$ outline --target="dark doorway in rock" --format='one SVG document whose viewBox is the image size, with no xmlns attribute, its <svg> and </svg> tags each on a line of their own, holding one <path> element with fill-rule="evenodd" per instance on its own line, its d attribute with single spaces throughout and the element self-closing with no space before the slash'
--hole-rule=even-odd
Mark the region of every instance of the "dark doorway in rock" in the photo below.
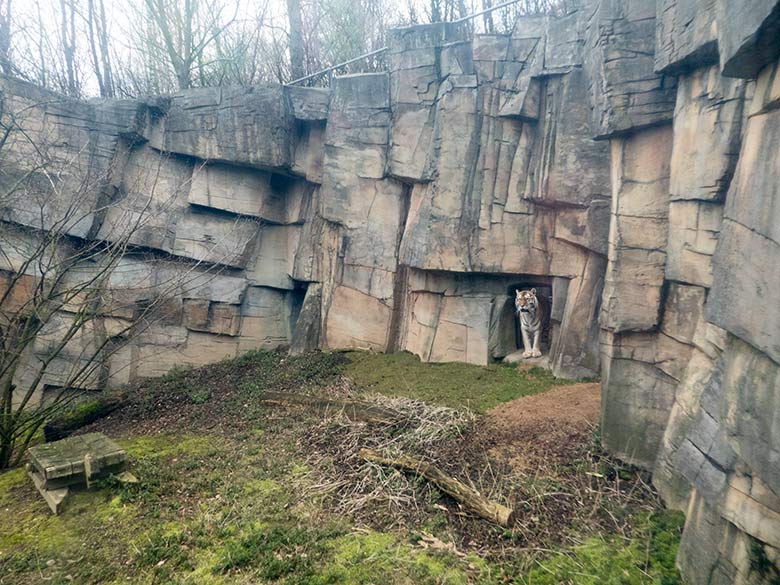
<svg viewBox="0 0 780 585">
<path fill-rule="evenodd" d="M 510 313 L 513 324 L 514 338 L 515 343 L 514 347 L 518 350 L 524 349 L 522 339 L 519 320 L 516 315 L 515 302 L 516 290 L 528 290 L 534 288 L 536 289 L 536 295 L 543 313 L 542 320 L 541 350 L 543 354 L 547 354 L 552 344 L 551 331 L 552 286 L 546 283 L 530 282 L 522 282 L 509 286 L 507 292 L 509 297 L 502 315 L 506 315 Z"/>
<path fill-rule="evenodd" d="M 515 291 L 536 288 L 543 313 L 543 327 L 541 341 L 541 349 L 543 354 L 548 354 L 553 341 L 555 330 L 552 326 L 551 316 L 552 300 L 552 278 L 538 277 L 531 279 L 518 280 L 509 285 L 502 284 L 503 291 L 497 290 L 494 299 L 495 304 L 490 326 L 490 355 L 492 359 L 501 359 L 523 349 L 521 333 L 515 307 Z"/>
</svg>

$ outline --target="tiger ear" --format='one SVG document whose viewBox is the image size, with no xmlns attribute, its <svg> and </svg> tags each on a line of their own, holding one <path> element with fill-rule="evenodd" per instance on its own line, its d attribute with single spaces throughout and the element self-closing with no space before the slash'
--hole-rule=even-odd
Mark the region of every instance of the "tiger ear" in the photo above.
<svg viewBox="0 0 780 585">
<path fill-rule="evenodd" d="M 536 295 L 536 289 L 534 288 L 532 288 L 530 292 L 532 293 L 530 294 Z"/>
<path fill-rule="evenodd" d="M 516 296 L 520 296 L 521 292 L 520 290 L 516 289 L 515 292 L 516 292 Z"/>
</svg>

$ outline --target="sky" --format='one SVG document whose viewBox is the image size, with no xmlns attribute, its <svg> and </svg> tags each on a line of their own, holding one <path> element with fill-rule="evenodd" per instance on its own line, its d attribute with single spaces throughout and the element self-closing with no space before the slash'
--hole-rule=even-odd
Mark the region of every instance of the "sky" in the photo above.
<svg viewBox="0 0 780 585">
<path fill-rule="evenodd" d="M 28 73 L 40 63 L 38 42 L 52 44 L 48 51 L 51 59 L 62 59 L 61 51 L 54 50 L 54 43 L 60 34 L 61 18 L 61 0 L 12 0 L 12 11 L 15 28 L 12 38 L 12 50 L 15 54 L 15 59 Z M 138 11 L 144 0 L 103 0 L 109 25 L 110 50 L 121 59 L 126 58 L 132 53 L 133 26 L 139 22 Z M 286 0 L 224 0 L 226 18 L 232 17 L 235 9 L 236 19 L 254 23 L 261 14 L 265 26 L 263 34 L 268 36 L 286 34 L 287 28 Z M 83 68 L 84 92 L 87 96 L 98 94 L 97 81 L 91 72 L 88 50 L 88 39 L 86 28 L 77 34 L 77 43 Z M 404 9 L 407 1 L 418 2 L 422 0 L 387 0 L 388 5 Z M 82 11 L 86 16 L 88 0 L 75 0 Z M 317 0 L 303 0 L 304 5 Z M 167 0 L 182 2 L 184 0 Z"/>
<path fill-rule="evenodd" d="M 60 33 L 61 3 L 72 0 L 11 0 L 15 29 L 12 39 L 13 58 L 35 82 L 40 59 L 38 43 L 44 43 L 46 59 L 59 65 L 59 70 L 64 71 L 62 51 L 56 43 Z M 138 36 L 133 34 L 134 27 L 143 20 L 139 18 L 138 8 L 143 5 L 144 0 L 103 0 L 107 14 L 111 52 L 116 60 L 126 61 L 139 53 L 133 50 L 132 41 Z M 287 27 L 286 0 L 221 0 L 226 4 L 225 17 L 230 18 L 235 12 L 237 21 L 255 22 L 259 16 L 263 17 L 263 38 L 286 36 Z M 84 96 L 98 95 L 98 85 L 91 66 L 85 20 L 78 23 L 82 30 L 76 35 Z M 415 8 L 420 18 L 426 19 L 426 8 L 431 0 L 385 0 L 385 10 L 391 14 L 390 21 L 399 21 L 402 15 L 407 15 L 411 5 Z M 481 8 L 483 0 L 465 0 L 468 11 L 475 12 Z M 74 0 L 86 16 L 88 0 Z M 324 0 L 301 0 L 304 5 Z M 170 2 L 182 2 L 185 0 L 166 0 Z M 358 0 L 343 0 L 349 7 L 349 2 Z M 503 0 L 493 0 L 496 4 Z"/>
</svg>

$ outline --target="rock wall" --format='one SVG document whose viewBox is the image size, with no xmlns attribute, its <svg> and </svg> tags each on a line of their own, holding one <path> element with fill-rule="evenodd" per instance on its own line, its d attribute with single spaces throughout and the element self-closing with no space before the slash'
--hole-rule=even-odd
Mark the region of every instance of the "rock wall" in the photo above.
<svg viewBox="0 0 780 585">
<path fill-rule="evenodd" d="M 510 35 L 473 35 L 460 25 L 434 24 L 390 31 L 388 72 L 335 78 L 329 90 L 293 87 L 199 89 L 150 100 L 74 102 L 12 79 L 0 79 L 4 117 L 17 123 L 2 150 L 0 177 L 3 188 L 0 283 L 24 272 L 13 299 L 21 303 L 34 289 L 37 267 L 24 264 L 25 255 L 53 229 L 68 234 L 59 255 L 95 242 L 120 242 L 128 248 L 106 282 L 100 319 L 71 341 L 39 383 L 39 398 L 61 386 L 99 340 L 109 339 L 154 299 L 166 297 L 166 314 L 108 359 L 83 385 L 94 387 L 162 374 L 177 365 L 206 363 L 259 347 L 408 350 L 428 361 L 487 363 L 518 349 L 512 302 L 515 287 L 537 286 L 550 307 L 549 360 L 554 373 L 571 378 L 602 374 L 603 445 L 626 460 L 653 470 L 655 484 L 668 503 L 688 513 L 679 562 L 690 584 L 777 582 L 780 551 L 780 302 L 780 2 L 771 0 L 603 0 L 588 0 L 566 18 L 520 18 Z M 16 383 L 33 383 L 35 367 L 79 311 L 66 303 L 32 346 Z M 68 278 L 84 279 L 91 267 L 78 265 Z"/>
<path fill-rule="evenodd" d="M 336 78 L 329 90 L 280 86 L 191 90 L 151 100 L 74 102 L 11 79 L 1 81 L 6 115 L 17 123 L 3 166 L 5 187 L 45 159 L 45 175 L 63 177 L 52 189 L 43 177 L 3 202 L 4 248 L 16 249 L 17 231 L 33 241 L 44 230 L 59 229 L 64 209 L 74 200 L 83 214 L 71 213 L 64 231 L 75 241 L 124 242 L 129 249 L 108 286 L 125 304 L 103 316 L 129 319 L 179 273 L 197 273 L 208 286 L 182 286 L 171 294 L 169 314 L 115 357 L 125 366 L 119 381 L 160 374 L 177 364 L 200 364 L 256 347 L 339 348 L 412 351 L 426 360 L 486 363 L 518 349 L 511 306 L 515 287 L 536 285 L 545 289 L 553 316 L 548 342 L 551 365 L 557 374 L 570 377 L 592 376 L 599 371 L 598 322 L 609 229 L 609 144 L 591 140 L 589 90 L 593 81 L 581 62 L 586 32 L 583 11 L 561 20 L 537 18 L 519 22 L 513 34 L 471 36 L 467 29 L 441 24 L 391 31 L 389 72 Z M 22 266 L 21 256 L 1 267 L 8 275 Z M 40 143 L 57 155 L 29 156 Z M 58 387 L 58 379 L 46 380 L 42 386 Z"/>
<path fill-rule="evenodd" d="M 655 50 L 603 56 L 587 50 L 599 89 L 613 98 L 593 104 L 601 120 L 619 121 L 601 135 L 611 141 L 612 214 L 602 316 L 603 438 L 605 446 L 623 458 L 654 470 L 654 482 L 667 503 L 686 512 L 687 518 L 678 564 L 691 584 L 776 583 L 780 578 L 780 325 L 778 287 L 780 283 L 780 192 L 777 179 L 780 168 L 780 29 L 780 3 L 773 0 L 734 3 L 727 0 L 658 0 L 655 22 Z M 601 1 L 592 35 L 595 46 L 636 47 L 633 35 L 654 17 L 646 13 L 637 26 L 626 24 L 636 3 L 642 11 L 650 3 Z M 623 99 L 626 75 L 610 75 L 621 68 L 630 73 L 654 94 Z M 653 123 L 648 126 L 646 104 L 652 104 Z M 673 103 L 666 88 L 677 87 Z"/>
</svg>

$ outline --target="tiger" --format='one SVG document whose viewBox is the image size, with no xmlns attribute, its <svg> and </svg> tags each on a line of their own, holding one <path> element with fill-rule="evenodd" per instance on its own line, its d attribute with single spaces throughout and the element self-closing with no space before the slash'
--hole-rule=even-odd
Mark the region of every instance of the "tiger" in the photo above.
<svg viewBox="0 0 780 585">
<path fill-rule="evenodd" d="M 542 310 L 536 295 L 536 288 L 529 290 L 516 290 L 515 306 L 520 325 L 524 351 L 523 356 L 524 358 L 541 356 L 540 345 L 540 341 L 542 330 Z"/>
</svg>

